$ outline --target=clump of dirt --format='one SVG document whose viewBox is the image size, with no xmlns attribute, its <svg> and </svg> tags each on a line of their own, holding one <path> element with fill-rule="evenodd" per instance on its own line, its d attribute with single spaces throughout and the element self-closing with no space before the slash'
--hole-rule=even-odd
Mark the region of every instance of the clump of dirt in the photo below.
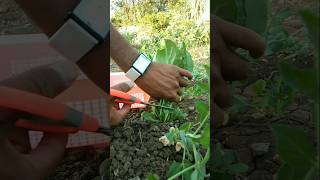
<svg viewBox="0 0 320 180">
<path fill-rule="evenodd" d="M 167 172 L 173 161 L 182 162 L 182 152 L 176 152 L 175 147 L 173 146 L 164 146 L 159 140 L 159 138 L 169 131 L 170 127 L 178 126 L 187 121 L 193 121 L 196 116 L 194 105 L 194 99 L 184 99 L 178 106 L 188 113 L 186 120 L 169 123 L 156 124 L 145 122 L 141 119 L 141 112 L 137 111 L 129 114 L 123 124 L 122 124 L 114 129 L 114 136 L 112 140 L 110 149 L 111 169 L 111 179 L 116 180 L 120 180 L 134 178 L 138 178 L 142 179 L 146 178 L 149 173 L 155 173 L 162 179 L 167 179 Z"/>
<path fill-rule="evenodd" d="M 68 149 L 63 160 L 55 171 L 51 176 L 46 179 L 49 180 L 63 180 L 67 179 L 72 180 L 90 180 L 88 179 L 97 180 L 101 180 L 99 169 L 100 165 L 108 156 L 108 151 L 104 150 L 105 149 L 99 150 L 95 149 L 91 147 L 85 147 L 79 148 Z"/>
<path fill-rule="evenodd" d="M 130 126 L 124 126 L 116 128 L 114 132 L 114 137 L 112 141 L 110 150 L 111 164 L 111 178 L 115 180 L 119 179 L 119 180 L 138 177 L 145 178 L 150 172 L 155 173 L 163 179 L 167 178 L 166 177 L 166 172 L 169 167 L 173 161 L 182 161 L 182 153 L 175 153 L 175 148 L 172 146 L 168 147 L 164 147 L 162 143 L 158 139 L 168 131 L 169 127 L 168 125 L 153 125 L 148 123 L 138 122 L 131 122 Z"/>
</svg>

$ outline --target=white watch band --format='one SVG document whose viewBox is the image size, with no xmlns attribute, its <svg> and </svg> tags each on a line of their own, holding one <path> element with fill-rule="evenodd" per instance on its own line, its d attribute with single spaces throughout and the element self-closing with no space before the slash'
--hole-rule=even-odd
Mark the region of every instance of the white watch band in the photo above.
<svg viewBox="0 0 320 180">
<path fill-rule="evenodd" d="M 132 81 L 134 82 L 137 78 L 141 76 L 141 74 L 133 68 L 132 67 L 126 72 L 125 76 L 126 74 L 126 78 L 127 77 Z"/>
<path fill-rule="evenodd" d="M 133 81 L 134 81 L 142 75 L 143 75 L 152 62 L 143 54 L 140 54 L 139 56 L 132 65 L 130 69 L 126 72 L 126 76 Z"/>
<path fill-rule="evenodd" d="M 49 44 L 53 47 L 65 57 L 69 60 L 73 62 L 76 62 L 93 48 L 98 42 L 96 39 L 89 34 L 73 20 L 69 19 L 49 40 Z"/>
<path fill-rule="evenodd" d="M 109 32 L 110 25 L 109 22 L 109 17 L 106 0 L 81 0 L 79 4 L 69 16 L 67 20 L 53 36 L 49 40 L 49 44 L 69 60 L 76 62 L 79 60 L 98 44 L 104 42 L 106 37 Z"/>
</svg>

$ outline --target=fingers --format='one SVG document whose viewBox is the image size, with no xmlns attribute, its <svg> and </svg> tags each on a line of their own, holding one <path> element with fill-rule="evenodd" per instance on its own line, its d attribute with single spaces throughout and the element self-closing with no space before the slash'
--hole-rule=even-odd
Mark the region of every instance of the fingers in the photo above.
<svg viewBox="0 0 320 180">
<path fill-rule="evenodd" d="M 221 107 L 226 107 L 230 105 L 231 101 L 231 95 L 228 88 L 226 83 L 221 76 L 216 66 L 213 65 L 212 67 L 211 76 L 212 82 L 214 85 L 213 90 L 212 88 L 213 93 L 212 95 L 215 99 L 215 103 L 216 103 Z"/>
<path fill-rule="evenodd" d="M 218 105 L 214 103 L 213 108 L 213 117 L 211 121 L 212 121 L 214 122 L 211 122 L 212 128 L 213 129 L 215 129 L 221 126 L 222 125 L 223 125 L 224 120 L 225 116 L 224 113 Z"/>
<path fill-rule="evenodd" d="M 110 114 L 110 126 L 112 127 L 117 125 L 121 123 L 125 117 L 130 111 L 131 109 L 131 105 L 124 104 L 124 106 L 119 110 L 117 110 L 113 107 L 111 107 Z"/>
<path fill-rule="evenodd" d="M 180 78 L 179 81 L 179 86 L 182 87 L 187 87 L 189 84 L 187 80 Z"/>
<path fill-rule="evenodd" d="M 24 155 L 32 161 L 34 168 L 38 171 L 34 173 L 39 173 L 39 176 L 43 178 L 50 174 L 53 169 L 57 166 L 63 157 L 68 138 L 68 135 L 64 134 L 55 134 L 45 133 L 38 146 L 27 155 Z"/>
<path fill-rule="evenodd" d="M 6 86 L 38 94 L 49 97 L 54 97 L 71 85 L 76 78 L 78 74 L 78 70 L 76 66 L 72 63 L 67 61 L 60 61 L 60 62 L 49 65 L 36 68 L 13 77 L 4 81 L 0 82 L 0 85 Z"/>
<path fill-rule="evenodd" d="M 191 80 L 193 76 L 192 73 L 186 70 L 179 67 L 177 67 L 179 72 L 180 76 L 185 77 L 186 77 L 190 80 Z"/>
<path fill-rule="evenodd" d="M 223 55 L 220 56 L 224 59 L 220 60 L 222 61 L 221 66 L 221 73 L 224 79 L 228 81 L 241 80 L 243 80 L 247 78 L 249 73 L 249 67 L 247 62 L 245 61 L 238 55 L 231 50 L 225 50 L 223 54 Z"/>
<path fill-rule="evenodd" d="M 223 38 L 226 42 L 228 44 L 235 47 L 239 47 L 245 49 L 249 51 L 252 57 L 256 58 L 262 56 L 265 50 L 266 46 L 265 42 L 264 41 L 258 34 L 253 31 L 238 25 L 231 23 L 228 22 L 218 18 L 215 18 L 215 21 L 218 28 L 219 26 L 219 30 Z"/>
</svg>

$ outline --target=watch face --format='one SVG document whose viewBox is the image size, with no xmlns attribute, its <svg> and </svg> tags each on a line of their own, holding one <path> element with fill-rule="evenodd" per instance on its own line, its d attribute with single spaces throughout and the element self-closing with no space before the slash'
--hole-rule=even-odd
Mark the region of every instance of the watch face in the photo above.
<svg viewBox="0 0 320 180">
<path fill-rule="evenodd" d="M 141 54 L 138 59 L 137 59 L 133 65 L 134 68 L 138 70 L 142 75 L 150 64 L 151 62 L 145 55 Z"/>
<path fill-rule="evenodd" d="M 102 0 L 82 0 L 78 6 L 76 8 L 73 13 L 87 25 L 95 31 L 102 37 L 106 37 L 106 36 L 109 31 L 109 15 L 106 3 L 106 1 Z"/>
</svg>

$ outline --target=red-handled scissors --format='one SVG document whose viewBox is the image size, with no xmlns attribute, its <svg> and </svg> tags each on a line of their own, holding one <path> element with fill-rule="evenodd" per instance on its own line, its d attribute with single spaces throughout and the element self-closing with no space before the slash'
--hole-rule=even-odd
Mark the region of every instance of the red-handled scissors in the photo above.
<svg viewBox="0 0 320 180">
<path fill-rule="evenodd" d="M 58 133 L 75 133 L 79 131 L 97 132 L 105 134 L 111 137 L 112 133 L 111 128 L 105 127 L 101 127 L 98 120 L 72 108 L 66 105 L 56 101 L 50 98 L 19 90 L 11 88 L 5 87 L 0 87 L 0 107 L 11 109 L 27 113 L 32 115 L 32 118 L 28 119 L 20 119 L 16 121 L 15 125 L 19 127 L 37 131 L 49 132 Z"/>
<path fill-rule="evenodd" d="M 174 110 L 174 108 L 170 107 L 164 106 L 153 104 L 147 103 L 136 97 L 124 92 L 118 90 L 112 89 L 110 89 L 110 96 L 118 98 L 114 101 L 118 103 L 130 104 L 136 104 L 134 103 L 140 104 L 152 106 L 160 107 L 162 108 Z"/>
</svg>

